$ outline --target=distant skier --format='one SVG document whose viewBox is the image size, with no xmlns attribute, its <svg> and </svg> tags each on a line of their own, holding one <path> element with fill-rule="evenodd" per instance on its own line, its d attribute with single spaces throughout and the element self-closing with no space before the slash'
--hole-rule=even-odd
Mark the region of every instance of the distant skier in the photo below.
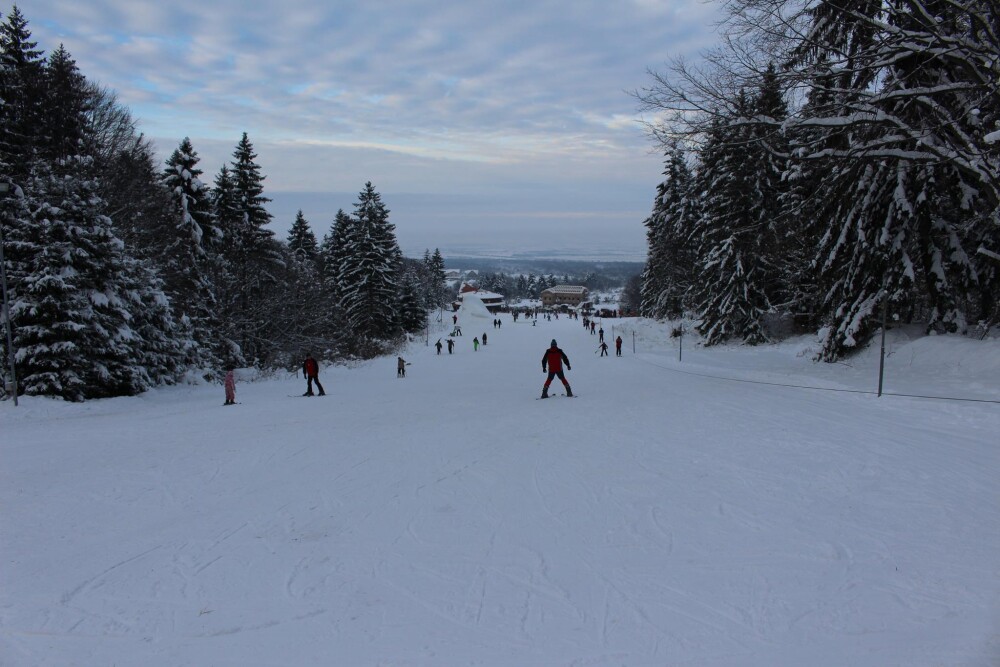
<svg viewBox="0 0 1000 667">
<path fill-rule="evenodd" d="M 604 341 L 604 330 L 602 326 L 599 330 L 599 341 L 603 343 Z"/>
<path fill-rule="evenodd" d="M 304 374 L 307 378 L 307 392 L 302 396 L 314 396 L 312 386 L 314 381 L 320 396 L 324 396 L 325 392 L 318 378 L 319 366 L 310 351 L 307 355 L 303 365 L 303 370 Z"/>
<path fill-rule="evenodd" d="M 455 315 L 453 315 L 453 325 L 457 325 L 457 314 Z"/>
<path fill-rule="evenodd" d="M 228 367 L 224 382 L 225 392 L 225 401 L 224 405 L 232 405 L 236 403 L 235 398 L 235 386 L 234 367 Z"/>
<path fill-rule="evenodd" d="M 616 356 L 621 357 L 622 355 L 622 340 L 621 336 L 618 336 L 615 341 L 616 351 Z"/>
<path fill-rule="evenodd" d="M 439 338 L 435 345 L 437 351 L 437 355 L 441 355 L 443 346 L 440 338 Z"/>
<path fill-rule="evenodd" d="M 482 344 L 483 346 L 487 345 L 487 334 L 485 331 L 482 337 Z"/>
<path fill-rule="evenodd" d="M 406 372 L 405 368 L 408 363 L 400 355 L 397 359 L 397 378 L 405 378 Z"/>
<path fill-rule="evenodd" d="M 601 357 L 608 356 L 608 345 L 602 340 L 600 343 L 599 348 L 601 353 L 600 354 Z"/>
<path fill-rule="evenodd" d="M 455 341 L 451 338 L 450 338 L 446 341 L 447 345 L 448 351 L 449 354 L 453 354 L 454 344 L 455 346 Z"/>
<path fill-rule="evenodd" d="M 596 323 L 592 321 L 590 323 L 590 333 L 593 335 L 595 333 Z"/>
<path fill-rule="evenodd" d="M 479 341 L 478 337 L 475 337 L 473 341 L 474 351 L 478 351 L 479 345 Z"/>
<path fill-rule="evenodd" d="M 557 341 L 553 339 L 549 348 L 544 354 L 542 358 L 542 367 L 543 371 L 548 373 L 546 381 L 543 387 L 541 398 L 548 398 L 548 389 L 554 377 L 558 376 L 565 388 L 567 397 L 573 396 L 570 386 L 564 375 L 562 368 L 564 362 L 567 370 L 571 370 L 571 366 L 567 356 L 557 345 Z"/>
</svg>

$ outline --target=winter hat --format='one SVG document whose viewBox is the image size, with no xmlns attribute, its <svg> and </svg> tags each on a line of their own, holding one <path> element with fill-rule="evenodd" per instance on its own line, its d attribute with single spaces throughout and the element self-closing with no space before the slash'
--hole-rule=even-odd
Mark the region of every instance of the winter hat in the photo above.
<svg viewBox="0 0 1000 667">
<path fill-rule="evenodd" d="M 557 342 L 554 338 L 553 340 L 552 338 L 550 347 L 557 347 Z"/>
</svg>

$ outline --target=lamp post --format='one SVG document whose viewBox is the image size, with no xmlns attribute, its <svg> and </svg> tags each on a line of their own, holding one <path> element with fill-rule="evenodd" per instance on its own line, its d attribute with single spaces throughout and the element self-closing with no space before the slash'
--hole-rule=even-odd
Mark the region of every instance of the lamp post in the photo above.
<svg viewBox="0 0 1000 667">
<path fill-rule="evenodd" d="M 2 219 L 0 219 L 0 286 L 2 286 L 3 318 L 5 323 L 7 347 L 11 378 L 9 388 L 12 395 L 15 407 L 18 405 L 18 395 L 14 349 L 13 351 L 12 328 L 9 307 L 4 253 L 3 249 L 4 245 Z M 10 184 L 6 182 L 0 182 L 0 199 L 5 199 L 10 190 Z"/>
</svg>

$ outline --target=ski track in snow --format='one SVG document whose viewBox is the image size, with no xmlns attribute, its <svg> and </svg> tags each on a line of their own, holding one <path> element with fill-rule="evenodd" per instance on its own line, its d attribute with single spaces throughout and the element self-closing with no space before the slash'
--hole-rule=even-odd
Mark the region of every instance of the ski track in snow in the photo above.
<svg viewBox="0 0 1000 667">
<path fill-rule="evenodd" d="M 221 387 L 162 388 L 140 397 L 73 405 L 40 399 L 0 405 L 0 545 L 0 665 L 438 665 L 983 666 L 1000 661 L 1000 588 L 996 556 L 1000 546 L 1000 410 L 991 404 L 949 404 L 734 383 L 670 372 L 671 367 L 716 372 L 712 363 L 744 363 L 732 376 L 773 380 L 816 371 L 828 386 L 855 387 L 856 369 L 780 360 L 781 351 L 691 350 L 690 366 L 678 365 L 669 347 L 601 358 L 592 353 L 597 341 L 576 321 L 511 322 L 496 331 L 489 319 L 463 312 L 455 354 L 436 355 L 433 344 L 450 326 L 410 344 L 407 378 L 396 380 L 394 358 L 321 371 L 328 398 L 298 402 L 301 380 L 287 379 L 238 384 L 240 406 L 219 410 Z M 567 376 L 579 398 L 540 402 L 542 351 L 555 336 L 574 364 Z M 490 343 L 473 352 L 471 339 L 484 331 Z"/>
</svg>

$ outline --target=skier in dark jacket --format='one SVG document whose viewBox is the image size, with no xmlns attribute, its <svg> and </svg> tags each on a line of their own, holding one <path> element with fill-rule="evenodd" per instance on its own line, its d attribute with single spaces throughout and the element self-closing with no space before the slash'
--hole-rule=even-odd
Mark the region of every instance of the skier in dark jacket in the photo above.
<svg viewBox="0 0 1000 667">
<path fill-rule="evenodd" d="M 442 348 L 443 346 L 440 338 L 438 340 L 435 345 L 437 352 L 438 355 L 441 355 Z"/>
<path fill-rule="evenodd" d="M 320 396 L 324 396 L 325 392 L 318 378 L 319 366 L 310 351 L 307 355 L 303 365 L 303 370 L 304 374 L 307 378 L 307 392 L 302 396 L 314 396 L 312 386 L 314 381 Z"/>
<path fill-rule="evenodd" d="M 616 351 L 616 356 L 622 357 L 622 344 L 623 342 L 621 336 L 618 336 L 615 341 Z"/>
<path fill-rule="evenodd" d="M 543 371 L 548 373 L 546 381 L 543 387 L 541 398 L 548 398 L 548 389 L 554 377 L 558 376 L 565 388 L 567 397 L 572 397 L 573 394 L 569 384 L 564 375 L 562 368 L 564 362 L 567 370 L 571 370 L 571 366 L 567 356 L 557 345 L 557 341 L 553 339 L 549 348 L 544 354 L 541 361 Z"/>
</svg>

